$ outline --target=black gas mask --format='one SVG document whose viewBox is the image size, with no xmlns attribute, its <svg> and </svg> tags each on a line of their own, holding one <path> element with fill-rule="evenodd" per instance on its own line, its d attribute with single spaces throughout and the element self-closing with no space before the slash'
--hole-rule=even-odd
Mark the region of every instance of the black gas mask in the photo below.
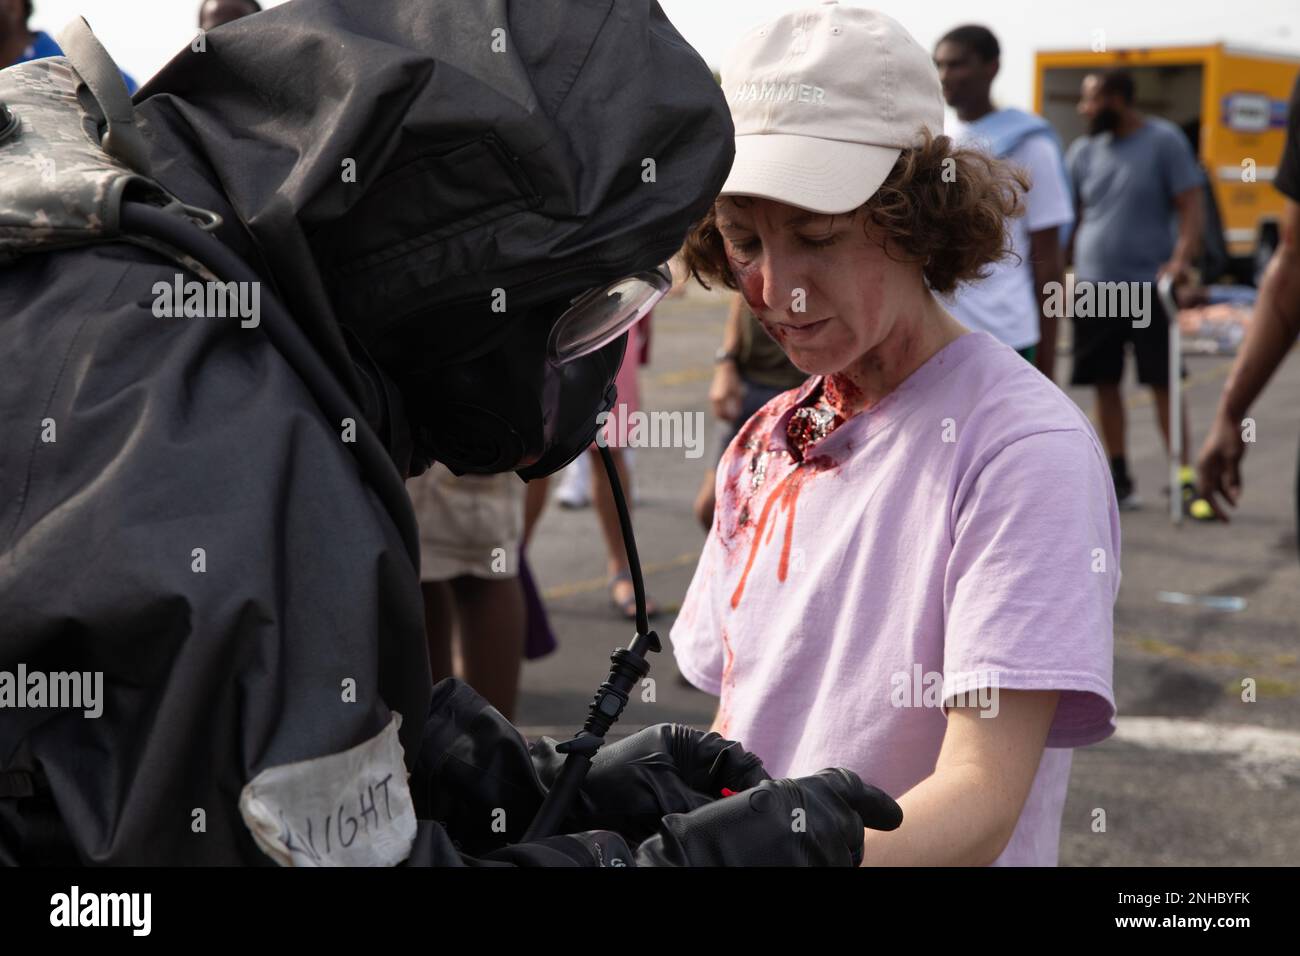
<svg viewBox="0 0 1300 956">
<path fill-rule="evenodd" d="M 658 302 L 671 286 L 671 274 L 666 266 L 628 276 L 566 301 L 545 303 L 524 309 L 507 323 L 493 348 L 468 360 L 443 365 L 411 377 L 405 384 L 414 448 L 411 473 L 423 471 L 433 460 L 441 463 L 455 474 L 515 471 L 526 481 L 550 475 L 567 465 L 590 445 L 600 427 L 601 413 L 611 410 L 616 399 L 615 379 L 626 350 L 629 330 Z"/>
<path fill-rule="evenodd" d="M 400 376 L 413 444 L 411 474 L 418 474 L 436 460 L 456 474 L 514 471 L 526 481 L 552 474 L 580 455 L 594 441 L 603 413 L 611 409 L 617 397 L 614 381 L 625 354 L 630 330 L 672 287 L 667 264 L 605 284 L 575 298 L 523 308 L 506 323 L 476 316 L 442 315 L 438 323 L 423 323 L 420 328 L 433 337 L 419 353 L 398 360 L 414 373 Z M 657 633 L 649 629 L 643 578 L 629 512 L 610 450 L 600 445 L 600 453 L 617 512 L 636 602 L 636 634 L 630 645 L 611 654 L 612 669 L 588 707 L 588 717 L 578 735 L 555 746 L 565 757 L 563 767 L 530 825 L 526 841 L 554 834 L 571 806 L 598 748 L 649 670 L 646 654 L 662 649 Z M 438 330 L 490 328 L 490 340 L 473 345 L 460 360 L 438 359 Z"/>
</svg>

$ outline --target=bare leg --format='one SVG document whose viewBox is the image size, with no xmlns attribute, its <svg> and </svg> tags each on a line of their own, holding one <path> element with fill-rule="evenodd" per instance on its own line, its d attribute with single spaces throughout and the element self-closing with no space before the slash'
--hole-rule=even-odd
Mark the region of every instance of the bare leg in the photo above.
<svg viewBox="0 0 1300 956">
<path fill-rule="evenodd" d="M 1125 455 L 1126 428 L 1125 415 L 1119 383 L 1096 385 L 1096 408 L 1102 437 L 1108 456 L 1113 458 Z"/>
<path fill-rule="evenodd" d="M 590 452 L 594 457 L 592 464 L 592 494 L 607 552 L 607 571 L 610 576 L 629 571 L 616 505 L 611 487 L 598 449 L 593 447 Z M 610 452 L 624 493 L 630 515 L 632 511 L 632 503 L 625 496 L 630 486 L 630 476 L 622 449 L 610 447 Z M 635 594 L 631 581 L 621 581 L 613 587 L 612 596 L 619 604 L 624 604 Z M 652 612 L 655 606 L 647 597 L 647 611 Z"/>
<path fill-rule="evenodd" d="M 424 602 L 426 636 L 432 677 L 434 684 L 453 674 L 451 650 L 453 623 L 453 596 L 447 581 L 424 581 L 421 585 Z"/>
<path fill-rule="evenodd" d="M 620 524 L 611 486 L 598 450 L 594 448 L 590 452 L 593 457 L 592 466 L 592 494 L 607 552 L 607 565 L 610 575 L 628 569 Z M 629 484 L 627 466 L 622 449 L 609 448 L 625 497 Z M 631 502 L 627 501 L 629 512 L 631 514 Z"/>
<path fill-rule="evenodd" d="M 526 550 L 533 531 L 545 508 L 547 491 L 549 490 L 550 476 L 529 481 L 525 486 L 524 513 L 524 526 L 522 544 L 522 549 Z"/>
<path fill-rule="evenodd" d="M 694 503 L 694 513 L 697 520 L 707 533 L 712 526 L 715 506 L 715 484 L 716 470 L 711 468 L 706 471 Z"/>
<path fill-rule="evenodd" d="M 452 580 L 451 589 L 455 596 L 459 626 L 459 646 L 463 668 L 463 679 L 508 719 L 513 719 L 517 699 L 526 624 L 526 611 L 521 583 L 518 577 L 487 579 L 463 575 Z"/>
</svg>

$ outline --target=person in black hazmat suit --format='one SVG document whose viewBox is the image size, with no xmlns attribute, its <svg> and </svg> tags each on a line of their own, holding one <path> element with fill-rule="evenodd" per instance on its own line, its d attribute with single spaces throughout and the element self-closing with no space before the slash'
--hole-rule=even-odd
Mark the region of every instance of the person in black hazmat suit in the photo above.
<svg viewBox="0 0 1300 956">
<path fill-rule="evenodd" d="M 660 271 L 727 176 L 734 128 L 711 73 L 651 0 L 298 0 L 207 33 L 127 101 L 84 24 L 63 42 L 66 55 L 0 72 L 0 501 L 0 863 L 121 864 L 653 865 L 860 862 L 864 824 L 889 829 L 901 819 L 896 803 L 844 770 L 774 782 L 739 744 L 673 724 L 651 727 L 601 749 L 559 835 L 520 842 L 561 761 L 549 740 L 532 745 L 462 682 L 431 683 L 422 626 L 416 532 L 402 481 L 439 459 L 458 471 L 518 471 L 525 479 L 555 471 L 591 442 L 635 316 L 663 289 Z M 579 297 L 624 279 L 622 297 Z"/>
</svg>

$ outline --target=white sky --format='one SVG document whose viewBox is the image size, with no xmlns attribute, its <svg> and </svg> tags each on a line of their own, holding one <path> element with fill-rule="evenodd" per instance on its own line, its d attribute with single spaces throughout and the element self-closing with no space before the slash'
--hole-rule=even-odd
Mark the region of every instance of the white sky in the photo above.
<svg viewBox="0 0 1300 956">
<path fill-rule="evenodd" d="M 1040 49 L 1089 48 L 1094 30 L 1104 29 L 1107 47 L 1200 43 L 1225 40 L 1247 46 L 1300 54 L 1300 0 L 1247 0 L 1233 4 L 1225 0 L 988 0 L 978 5 L 968 0 L 873 0 L 869 3 L 845 3 L 874 7 L 898 19 L 926 49 L 951 27 L 974 20 L 994 30 L 1002 47 L 1002 69 L 994 88 L 994 99 L 1003 106 L 1031 107 L 1033 52 Z M 199 0 L 35 0 L 34 26 L 55 34 L 68 19 L 83 14 L 122 67 L 143 83 L 196 33 Z M 787 10 L 808 6 L 808 0 L 659 0 L 668 17 L 711 66 L 718 68 L 729 45 L 744 31 Z M 264 0 L 263 7 L 275 6 L 284 0 Z M 473 4 L 476 0 L 443 0 Z"/>
</svg>

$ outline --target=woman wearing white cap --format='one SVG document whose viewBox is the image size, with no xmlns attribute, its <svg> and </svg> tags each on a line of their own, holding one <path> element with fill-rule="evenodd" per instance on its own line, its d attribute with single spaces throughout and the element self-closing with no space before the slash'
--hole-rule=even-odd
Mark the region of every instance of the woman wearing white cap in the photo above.
<svg viewBox="0 0 1300 956">
<path fill-rule="evenodd" d="M 721 699 L 715 729 L 746 744 L 777 777 L 846 766 L 900 800 L 905 822 L 894 832 L 866 831 L 865 864 L 1055 864 L 1073 747 L 1099 742 L 1113 732 L 1112 614 L 1119 583 L 1119 523 L 1107 463 L 1088 421 L 1045 377 L 986 333 L 966 331 L 934 299 L 1007 253 L 1006 217 L 1017 214 L 1024 181 L 1000 163 L 943 138 L 941 89 L 929 56 L 898 23 L 876 12 L 829 3 L 785 15 L 748 33 L 723 68 L 723 84 L 736 124 L 736 161 L 714 210 L 689 238 L 686 255 L 697 277 L 737 289 L 809 382 L 770 401 L 737 435 L 718 468 L 715 522 L 671 637 L 685 678 Z"/>
</svg>

